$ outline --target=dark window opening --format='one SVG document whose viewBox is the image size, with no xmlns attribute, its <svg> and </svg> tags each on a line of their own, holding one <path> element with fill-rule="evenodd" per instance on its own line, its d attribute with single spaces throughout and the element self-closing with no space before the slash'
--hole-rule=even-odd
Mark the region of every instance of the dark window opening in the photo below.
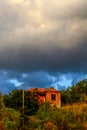
<svg viewBox="0 0 87 130">
<path fill-rule="evenodd" d="M 51 100 L 55 101 L 56 99 L 56 94 L 51 94 Z"/>
</svg>

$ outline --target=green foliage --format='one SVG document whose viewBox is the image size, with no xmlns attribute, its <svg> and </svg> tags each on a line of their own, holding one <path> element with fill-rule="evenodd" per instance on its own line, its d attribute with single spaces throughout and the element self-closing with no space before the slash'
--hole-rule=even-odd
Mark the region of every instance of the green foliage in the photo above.
<svg viewBox="0 0 87 130">
<path fill-rule="evenodd" d="M 3 100 L 6 107 L 15 109 L 16 110 L 21 112 L 22 113 L 23 112 L 22 105 L 22 90 L 16 90 L 18 89 L 14 90 L 8 95 L 5 95 Z M 30 115 L 35 114 L 38 109 L 38 106 L 37 99 L 33 97 L 32 93 L 26 92 L 25 90 L 24 95 L 25 95 L 24 98 L 24 113 L 28 115 Z"/>
<path fill-rule="evenodd" d="M 0 95 L 0 130 L 4 130 L 4 125 L 2 113 L 2 109 L 4 108 L 3 99 L 1 92 Z"/>
<path fill-rule="evenodd" d="M 2 109 L 4 107 L 2 94 L 0 92 L 0 109 Z"/>
<path fill-rule="evenodd" d="M 0 130 L 84 130 L 82 129 L 86 128 L 87 118 L 87 105 L 80 106 L 82 105 L 75 106 L 75 105 L 70 107 L 56 108 L 51 107 L 49 103 L 48 103 L 41 105 L 36 115 L 32 115 L 28 117 L 29 116 L 24 115 L 24 116 L 20 114 L 21 113 L 15 111 L 14 109 L 10 108 L 4 108 L 1 110 L 3 123 L 4 127 L 5 128 Z M 27 124 L 25 123 L 27 120 Z M 26 120 L 23 120 L 24 119 Z"/>
<path fill-rule="evenodd" d="M 1 110 L 2 116 L 2 120 L 4 124 L 4 129 L 7 130 L 18 130 L 19 127 L 20 129 L 20 115 L 18 111 L 17 113 L 14 109 L 8 108 L 4 108 Z"/>
<path fill-rule="evenodd" d="M 42 130 L 43 127 L 42 122 L 39 118 L 36 118 L 36 116 L 30 116 L 29 119 L 29 129 L 32 130 L 37 130 L 35 129 L 39 130 Z"/>
<path fill-rule="evenodd" d="M 48 105 L 49 104 L 43 104 L 45 105 L 41 106 L 36 115 L 29 118 L 30 123 L 29 128 L 31 128 L 31 130 L 40 130 L 38 129 L 43 130 L 83 130 L 85 127 L 85 125 L 87 121 L 87 105 L 85 106 L 72 106 L 69 108 L 66 107 L 62 108 L 53 108 Z M 50 107 L 45 107 L 48 106 Z"/>
<path fill-rule="evenodd" d="M 50 105 L 49 103 L 44 103 L 44 104 L 40 106 L 38 111 L 35 116 L 30 116 L 29 119 L 29 128 L 31 128 L 31 130 L 55 130 L 51 128 L 55 127 L 55 126 L 52 122 L 51 120 L 53 116 L 53 109 Z M 50 125 L 50 129 L 49 127 Z"/>
<path fill-rule="evenodd" d="M 69 104 L 81 102 L 86 102 L 87 98 L 87 80 L 82 80 L 84 81 L 81 81 L 74 86 L 70 87 L 65 90 L 64 89 L 61 93 L 62 105 L 67 104 Z"/>
<path fill-rule="evenodd" d="M 11 94 L 10 92 L 9 95 L 4 95 L 3 98 L 4 103 L 6 107 L 13 108 L 17 110 L 20 110 L 22 106 L 22 90 L 18 90 L 14 89 L 16 90 L 12 90 Z"/>
<path fill-rule="evenodd" d="M 52 108 L 49 103 L 43 103 L 45 104 L 41 105 L 38 111 L 36 117 L 37 115 L 37 119 L 38 118 L 44 122 L 45 121 L 51 120 L 50 119 L 53 115 L 52 116 L 53 112 L 52 114 Z"/>
</svg>

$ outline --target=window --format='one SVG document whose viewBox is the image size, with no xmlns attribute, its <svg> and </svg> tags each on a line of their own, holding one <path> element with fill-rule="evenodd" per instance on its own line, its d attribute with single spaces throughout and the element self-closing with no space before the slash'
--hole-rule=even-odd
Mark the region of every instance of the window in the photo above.
<svg viewBox="0 0 87 130">
<path fill-rule="evenodd" d="M 56 94 L 51 94 L 51 100 L 55 101 L 56 99 Z"/>
</svg>

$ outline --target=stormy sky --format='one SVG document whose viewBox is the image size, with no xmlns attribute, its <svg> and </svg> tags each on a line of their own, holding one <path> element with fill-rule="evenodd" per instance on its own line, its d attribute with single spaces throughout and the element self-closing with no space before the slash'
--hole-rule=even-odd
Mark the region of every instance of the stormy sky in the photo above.
<svg viewBox="0 0 87 130">
<path fill-rule="evenodd" d="M 0 0 L 0 90 L 2 93 L 6 93 L 16 87 L 20 88 L 23 84 L 26 88 L 33 87 L 42 87 L 55 86 L 55 88 L 60 89 L 68 87 L 68 86 L 76 83 L 78 81 L 87 78 L 87 0 Z"/>
</svg>

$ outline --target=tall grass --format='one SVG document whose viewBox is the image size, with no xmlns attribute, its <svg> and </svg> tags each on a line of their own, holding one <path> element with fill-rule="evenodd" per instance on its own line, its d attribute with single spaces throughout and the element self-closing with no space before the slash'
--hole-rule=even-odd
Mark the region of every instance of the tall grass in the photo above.
<svg viewBox="0 0 87 130">
<path fill-rule="evenodd" d="M 45 105 L 41 106 L 39 110 L 35 116 L 33 116 L 33 121 L 31 117 L 30 116 L 30 120 L 32 120 L 33 125 L 33 129 L 38 130 L 87 130 L 87 104 L 74 104 L 70 106 L 70 105 L 62 107 L 63 108 L 53 108 L 49 106 L 48 107 L 45 103 Z M 34 126 L 35 124 L 35 128 Z"/>
</svg>

